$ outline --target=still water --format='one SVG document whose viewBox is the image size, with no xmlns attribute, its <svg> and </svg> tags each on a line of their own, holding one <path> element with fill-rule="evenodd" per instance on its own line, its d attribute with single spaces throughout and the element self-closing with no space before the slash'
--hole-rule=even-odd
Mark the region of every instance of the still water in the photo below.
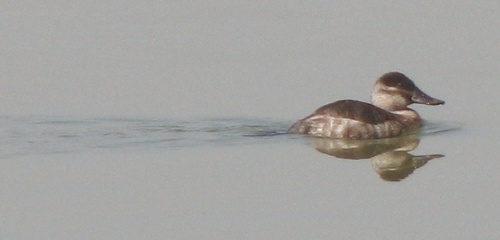
<svg viewBox="0 0 500 240">
<path fill-rule="evenodd" d="M 351 141 L 329 140 L 286 134 L 286 129 L 293 122 L 262 119 L 204 119 L 188 121 L 157 119 L 77 119 L 57 117 L 1 117 L 1 194 L 2 228 L 0 237 L 4 239 L 150 239 L 158 238 L 175 239 L 334 239 L 339 238 L 404 239 L 411 235 L 420 238 L 494 239 L 498 234 L 498 200 L 500 195 L 493 187 L 498 180 L 495 153 L 483 150 L 497 144 L 486 140 L 481 143 L 467 142 L 467 126 L 453 122 L 428 122 L 419 135 L 386 140 L 368 141 Z"/>
<path fill-rule="evenodd" d="M 500 239 L 499 143 L 500 89 L 500 1 L 237 1 L 233 0 L 195 1 L 61 1 L 57 2 L 5 1 L 0 9 L 0 189 L 0 239 L 323 239 Z M 287 127 L 320 106 L 341 99 L 369 100 L 374 81 L 387 71 L 400 71 L 412 79 L 421 90 L 447 102 L 443 107 L 412 106 L 428 123 L 419 135 L 373 142 L 328 140 L 285 134 Z"/>
</svg>

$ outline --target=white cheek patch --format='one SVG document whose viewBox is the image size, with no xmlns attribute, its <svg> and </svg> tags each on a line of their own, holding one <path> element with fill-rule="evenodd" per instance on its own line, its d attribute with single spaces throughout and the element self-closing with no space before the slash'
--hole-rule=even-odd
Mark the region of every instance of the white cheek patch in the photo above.
<svg viewBox="0 0 500 240">
<path fill-rule="evenodd" d="M 386 90 L 389 91 L 393 92 L 394 91 L 399 91 L 398 88 L 390 86 L 389 88 L 388 86 Z"/>
</svg>

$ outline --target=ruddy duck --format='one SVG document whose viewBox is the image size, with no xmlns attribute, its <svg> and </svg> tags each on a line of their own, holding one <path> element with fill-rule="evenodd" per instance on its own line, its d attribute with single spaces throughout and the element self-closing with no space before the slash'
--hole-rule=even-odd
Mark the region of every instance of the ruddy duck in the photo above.
<svg viewBox="0 0 500 240">
<path fill-rule="evenodd" d="M 372 94 L 372 104 L 362 102 L 354 100 L 341 100 L 323 106 L 319 108 L 312 114 L 298 121 L 289 128 L 289 132 L 330 138 L 353 139 L 375 139 L 396 137 L 412 131 L 418 128 L 422 125 L 420 117 L 416 111 L 407 107 L 409 104 L 416 103 L 430 105 L 437 105 L 444 104 L 444 101 L 430 97 L 419 89 L 408 77 L 401 73 L 397 72 L 388 72 L 380 77 L 376 82 Z"/>
</svg>

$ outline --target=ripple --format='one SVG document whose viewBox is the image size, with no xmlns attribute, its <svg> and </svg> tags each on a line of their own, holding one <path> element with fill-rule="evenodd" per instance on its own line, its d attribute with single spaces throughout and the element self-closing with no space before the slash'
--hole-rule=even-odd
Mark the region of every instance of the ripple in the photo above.
<svg viewBox="0 0 500 240">
<path fill-rule="evenodd" d="M 443 122 L 431 121 L 425 120 L 422 128 L 420 131 L 420 135 L 426 136 L 427 135 L 432 135 L 445 132 L 454 131 L 459 129 L 463 127 L 463 124 L 456 122 Z"/>
<path fill-rule="evenodd" d="M 236 118 L 224 118 L 183 121 L 168 119 L 127 119 L 123 118 L 107 119 L 75 119 L 59 117 L 0 117 L 0 156 L 23 154 L 37 154 L 67 152 L 84 151 L 94 149 L 139 148 L 174 149 L 208 145 L 217 146 L 224 146 L 242 144 L 255 144 L 280 142 L 275 139 L 283 136 L 290 139 L 287 130 L 292 122 L 286 121 L 275 121 L 264 119 Z M 430 135 L 455 130 L 461 127 L 459 123 L 445 122 L 433 122 L 427 121 L 421 131 L 421 135 Z"/>
<path fill-rule="evenodd" d="M 91 149 L 122 148 L 165 148 L 170 149 L 190 147 L 211 144 L 220 146 L 224 145 L 245 144 L 260 142 L 262 137 L 269 137 L 285 134 L 289 123 L 285 122 L 256 119 L 207 119 L 188 121 L 178 121 L 167 119 L 76 119 L 57 117 L 0 117 L 0 143 L 2 147 L 0 151 L 0 156 L 24 154 L 38 154 L 82 151 Z"/>
</svg>

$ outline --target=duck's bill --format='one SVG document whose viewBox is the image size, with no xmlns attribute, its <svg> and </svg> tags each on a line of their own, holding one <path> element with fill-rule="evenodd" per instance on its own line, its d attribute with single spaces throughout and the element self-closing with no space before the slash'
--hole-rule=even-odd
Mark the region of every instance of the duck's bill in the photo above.
<svg viewBox="0 0 500 240">
<path fill-rule="evenodd" d="M 431 97 L 426 94 L 419 89 L 417 88 L 414 93 L 411 99 L 414 103 L 424 104 L 429 105 L 440 105 L 445 103 L 444 101 Z"/>
</svg>

